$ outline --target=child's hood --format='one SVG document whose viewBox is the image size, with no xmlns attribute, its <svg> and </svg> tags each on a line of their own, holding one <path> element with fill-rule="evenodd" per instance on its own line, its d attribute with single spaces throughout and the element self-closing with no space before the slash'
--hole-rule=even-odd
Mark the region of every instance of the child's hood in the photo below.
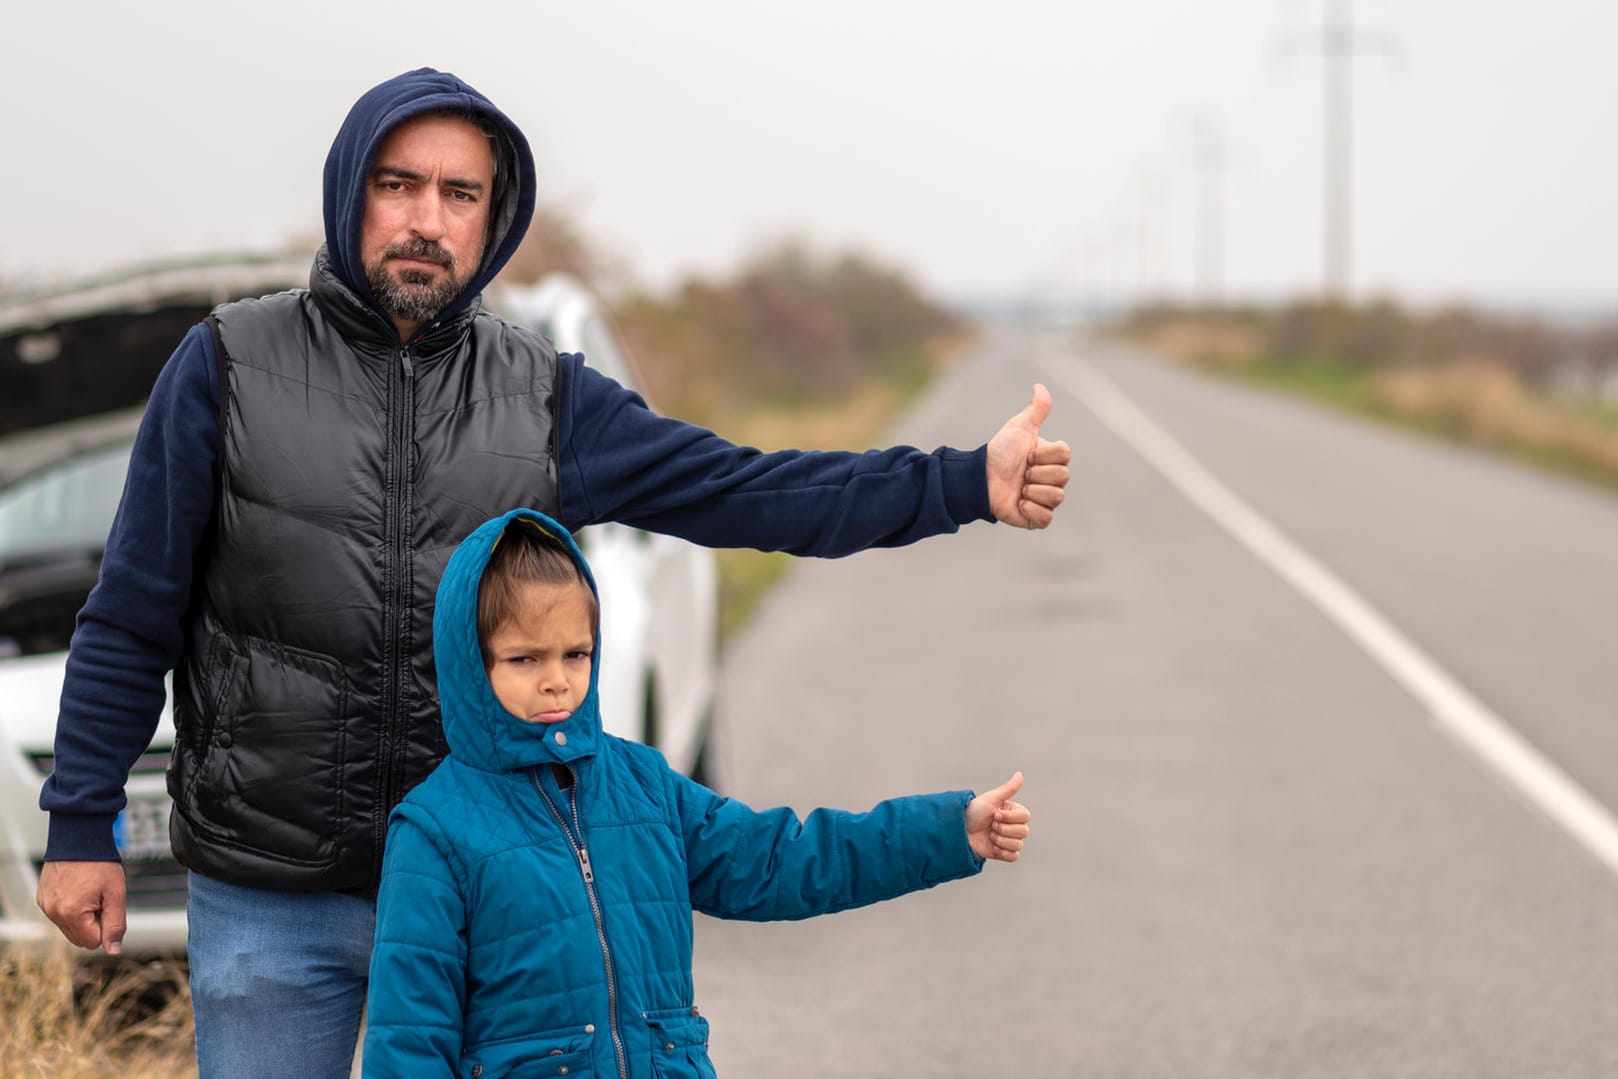
<svg viewBox="0 0 1618 1079">
<path fill-rule="evenodd" d="M 545 763 L 568 763 L 595 753 L 603 736 L 597 703 L 600 636 L 597 630 L 589 688 L 584 700 L 568 719 L 554 724 L 530 723 L 508 713 L 495 697 L 484 666 L 477 630 L 479 585 L 487 563 L 506 528 L 514 522 L 543 532 L 562 543 L 594 593 L 597 588 L 583 555 L 565 528 L 538 511 L 518 509 L 483 524 L 459 545 L 449 561 L 438 589 L 433 621 L 434 649 L 443 727 L 451 754 L 461 762 L 487 771 L 506 772 Z"/>
</svg>

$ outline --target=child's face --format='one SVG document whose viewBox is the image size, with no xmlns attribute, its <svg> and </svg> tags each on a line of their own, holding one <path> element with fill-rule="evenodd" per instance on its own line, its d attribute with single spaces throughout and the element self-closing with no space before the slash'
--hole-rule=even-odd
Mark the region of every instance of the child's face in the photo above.
<svg viewBox="0 0 1618 1079">
<path fill-rule="evenodd" d="M 583 584 L 553 585 L 530 583 L 522 585 L 517 617 L 501 624 L 485 643 L 491 687 L 502 706 L 513 715 L 527 722 L 554 723 L 566 720 L 583 701 L 590 683 L 593 642 L 591 608 Z"/>
</svg>

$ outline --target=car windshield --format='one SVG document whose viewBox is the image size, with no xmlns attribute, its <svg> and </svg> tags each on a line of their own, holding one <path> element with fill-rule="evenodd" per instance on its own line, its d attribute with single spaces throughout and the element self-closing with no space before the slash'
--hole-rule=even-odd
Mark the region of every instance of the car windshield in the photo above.
<svg viewBox="0 0 1618 1079">
<path fill-rule="evenodd" d="M 36 559 L 42 555 L 99 548 L 105 543 L 121 494 L 132 446 L 127 441 L 92 449 L 26 476 L 0 492 L 0 567 Z"/>
</svg>

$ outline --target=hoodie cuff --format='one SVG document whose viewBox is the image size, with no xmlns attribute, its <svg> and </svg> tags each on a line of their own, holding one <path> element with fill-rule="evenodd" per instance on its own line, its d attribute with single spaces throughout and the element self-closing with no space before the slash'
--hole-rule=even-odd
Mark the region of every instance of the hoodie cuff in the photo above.
<svg viewBox="0 0 1618 1079">
<path fill-rule="evenodd" d="M 116 815 L 83 815 L 51 813 L 44 861 L 85 861 L 122 862 L 112 833 Z"/>
<path fill-rule="evenodd" d="M 989 503 L 987 472 L 987 444 L 973 451 L 963 451 L 945 448 L 938 451 L 941 463 L 941 472 L 946 509 L 951 519 L 960 526 L 978 520 L 995 521 Z"/>
</svg>

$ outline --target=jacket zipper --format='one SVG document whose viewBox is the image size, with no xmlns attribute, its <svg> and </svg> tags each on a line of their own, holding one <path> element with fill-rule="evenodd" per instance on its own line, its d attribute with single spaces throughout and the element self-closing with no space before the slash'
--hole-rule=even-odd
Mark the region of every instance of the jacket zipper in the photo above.
<svg viewBox="0 0 1618 1079">
<path fill-rule="evenodd" d="M 579 777 L 570 764 L 567 768 L 573 779 L 569 794 L 574 827 L 569 826 L 540 780 L 538 766 L 533 770 L 532 777 L 536 788 L 552 814 L 561 826 L 575 854 L 591 906 L 600 945 L 603 955 L 609 1000 L 609 1022 L 621 1079 L 628 1079 L 627 1061 L 619 1024 L 614 967 L 604 924 L 604 918 L 594 883 L 595 879 L 590 862 L 578 809 Z"/>
<path fill-rule="evenodd" d="M 400 744 L 405 723 L 401 712 L 411 666 L 410 658 L 400 639 L 405 612 L 412 595 L 408 573 L 404 572 L 409 543 L 409 525 L 405 507 L 411 482 L 411 438 L 414 370 L 408 345 L 400 348 L 399 398 L 390 401 L 390 431 L 394 464 L 385 493 L 385 525 L 389 546 L 387 568 L 390 586 L 384 613 L 383 721 L 378 763 L 381 795 L 373 810 L 374 832 L 372 882 L 373 888 L 380 882 L 387 818 L 398 796 Z"/>
</svg>

